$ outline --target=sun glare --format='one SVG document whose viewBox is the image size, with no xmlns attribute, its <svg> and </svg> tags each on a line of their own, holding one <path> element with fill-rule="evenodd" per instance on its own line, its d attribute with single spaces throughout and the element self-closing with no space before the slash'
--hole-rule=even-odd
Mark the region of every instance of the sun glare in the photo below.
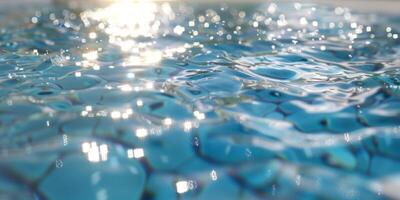
<svg viewBox="0 0 400 200">
<path fill-rule="evenodd" d="M 172 9 L 169 3 L 145 0 L 120 0 L 118 1 L 114 1 L 107 7 L 82 13 L 82 18 L 86 25 L 91 26 L 98 24 L 98 30 L 108 35 L 108 42 L 119 47 L 122 52 L 129 55 L 124 61 L 123 66 L 151 65 L 156 64 L 161 61 L 163 57 L 171 54 L 171 49 L 161 49 L 156 47 L 154 42 L 144 42 L 139 38 L 147 38 L 153 41 L 169 31 L 167 28 L 160 31 L 160 27 L 169 27 L 169 22 L 175 18 L 175 14 Z M 84 58 L 91 60 L 95 59 L 94 54 L 86 55 L 85 53 Z M 91 39 L 96 39 L 98 34 L 92 32 L 89 35 Z M 180 29 L 175 31 L 183 32 Z"/>
</svg>

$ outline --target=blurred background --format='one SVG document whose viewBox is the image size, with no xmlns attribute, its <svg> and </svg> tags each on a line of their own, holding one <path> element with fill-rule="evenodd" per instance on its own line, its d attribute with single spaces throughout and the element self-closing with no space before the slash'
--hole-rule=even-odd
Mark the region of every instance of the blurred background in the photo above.
<svg viewBox="0 0 400 200">
<path fill-rule="evenodd" d="M 355 10 L 376 12 L 380 12 L 396 14 L 399 10 L 400 6 L 400 0 L 337 0 L 306 0 L 304 1 L 299 1 L 302 3 L 314 3 L 331 5 L 342 6 L 348 7 Z M 15 0 L 11 1 L 7 0 L 2 0 L 0 3 L 1 7 L 8 6 L 23 5 L 35 3 L 36 4 L 47 4 L 52 3 L 63 4 L 67 4 L 73 7 L 86 7 L 95 4 L 106 4 L 112 2 L 119 1 L 121 0 Z M 186 2 L 194 1 L 197 2 L 225 2 L 230 3 L 235 2 L 262 2 L 260 0 L 225 0 L 221 1 L 215 0 L 203 0 L 199 1 L 195 0 L 180 0 L 178 1 Z M 274 1 L 277 2 L 297 2 L 294 0 L 282 0 L 280 1 Z M 273 2 L 273 0 L 264 0 L 263 2 Z M 152 1 L 150 0 L 131 0 L 134 1 Z M 178 0 L 166 0 L 169 1 L 176 1 Z M 158 1 L 163 1 L 161 0 L 155 0 Z"/>
</svg>

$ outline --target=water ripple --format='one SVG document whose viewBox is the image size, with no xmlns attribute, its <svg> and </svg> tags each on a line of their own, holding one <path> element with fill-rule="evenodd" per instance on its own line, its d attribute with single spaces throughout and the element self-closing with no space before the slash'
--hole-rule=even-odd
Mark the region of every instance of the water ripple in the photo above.
<svg viewBox="0 0 400 200">
<path fill-rule="evenodd" d="M 400 155 L 398 151 L 400 127 L 399 16 L 370 13 L 353 12 L 348 8 L 299 3 L 197 4 L 138 1 L 118 1 L 105 6 L 93 5 L 91 9 L 73 8 L 58 4 L 47 7 L 15 8 L 11 10 L 0 9 L 0 198 L 5 199 L 290 199 L 296 198 L 329 199 L 398 199 Z"/>
</svg>

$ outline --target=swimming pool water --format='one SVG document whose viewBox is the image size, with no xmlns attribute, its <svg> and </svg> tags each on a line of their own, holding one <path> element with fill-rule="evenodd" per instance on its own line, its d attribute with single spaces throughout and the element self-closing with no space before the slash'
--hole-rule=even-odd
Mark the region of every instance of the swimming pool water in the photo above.
<svg viewBox="0 0 400 200">
<path fill-rule="evenodd" d="M 67 8 L 62 5 L 16 7 L 12 9 L 0 8 L 0 199 L 104 200 L 145 199 L 395 199 L 400 199 L 400 107 L 400 16 L 377 13 L 353 12 L 347 8 L 295 3 L 265 3 L 231 4 L 117 1 L 105 6 Z"/>
</svg>

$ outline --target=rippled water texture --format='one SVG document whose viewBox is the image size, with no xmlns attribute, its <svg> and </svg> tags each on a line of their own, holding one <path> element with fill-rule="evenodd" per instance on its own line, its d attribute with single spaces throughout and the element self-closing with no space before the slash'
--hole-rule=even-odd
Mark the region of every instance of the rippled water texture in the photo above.
<svg viewBox="0 0 400 200">
<path fill-rule="evenodd" d="M 104 7 L 66 9 L 61 5 L 0 9 L 0 199 L 83 200 L 163 199 L 400 199 L 400 58 L 400 17 L 381 14 L 352 12 L 348 9 L 295 3 L 271 4 L 201 4 L 132 2 L 120 1 Z"/>
</svg>

